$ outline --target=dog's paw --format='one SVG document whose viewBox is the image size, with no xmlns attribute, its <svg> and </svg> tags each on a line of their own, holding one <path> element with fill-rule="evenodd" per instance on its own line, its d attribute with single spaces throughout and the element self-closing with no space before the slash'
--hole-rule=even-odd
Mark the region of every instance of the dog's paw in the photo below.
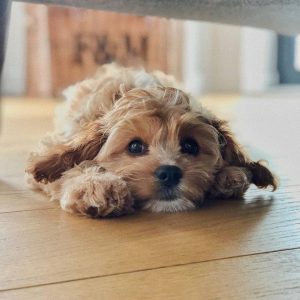
<svg viewBox="0 0 300 300">
<path fill-rule="evenodd" d="M 125 181 L 113 174 L 107 172 L 91 176 L 87 176 L 84 174 L 67 181 L 64 185 L 62 197 L 60 202 L 63 209 L 68 211 L 90 216 L 94 218 L 101 217 L 113 217 L 131 213 L 133 210 L 132 206 L 133 202 L 130 192 Z"/>
<path fill-rule="evenodd" d="M 250 173 L 246 169 L 241 167 L 230 166 L 225 168 L 218 173 L 215 179 L 215 184 L 214 184 L 212 193 L 216 196 L 222 198 L 238 198 L 242 197 L 248 188 L 251 182 L 250 179 Z"/>
</svg>

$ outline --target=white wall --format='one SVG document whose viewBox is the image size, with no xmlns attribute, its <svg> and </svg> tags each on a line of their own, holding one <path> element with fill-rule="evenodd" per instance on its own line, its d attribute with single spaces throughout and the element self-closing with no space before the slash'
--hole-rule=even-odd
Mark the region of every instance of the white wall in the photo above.
<svg viewBox="0 0 300 300">
<path fill-rule="evenodd" d="M 211 90 L 218 92 L 218 91 L 225 92 L 235 92 L 239 91 L 240 77 L 240 34 L 241 30 L 240 27 L 233 26 L 219 25 L 214 25 L 213 35 L 214 39 L 211 51 L 212 51 L 211 64 L 212 62 L 211 81 Z"/>
<path fill-rule="evenodd" d="M 190 21 L 184 22 L 183 63 L 183 76 L 186 89 L 193 94 L 199 94 L 218 91 L 235 92 L 239 90 L 239 73 L 240 67 L 239 63 L 240 41 L 240 28 L 226 25 L 218 25 L 209 23 Z"/>
<path fill-rule="evenodd" d="M 184 25 L 183 62 L 183 79 L 186 90 L 197 95 L 209 92 L 231 92 L 235 93 L 242 92 L 248 93 L 264 91 L 273 85 L 278 83 L 277 64 L 277 39 L 276 34 L 271 31 L 240 27 L 199 22 L 193 22 L 187 21 Z"/>
<path fill-rule="evenodd" d="M 241 37 L 241 48 L 240 59 L 241 63 L 240 68 L 241 86 L 241 90 L 246 93 L 252 93 L 263 92 L 269 87 L 275 85 L 279 82 L 279 76 L 277 68 L 277 35 L 272 31 L 250 28 L 242 28 Z"/>
<path fill-rule="evenodd" d="M 13 2 L 12 7 L 10 23 L 9 28 L 6 55 L 2 77 L 2 95 L 21 95 L 25 92 L 26 69 L 26 22 L 24 4 L 15 2 Z"/>
<path fill-rule="evenodd" d="M 191 93 L 196 95 L 209 90 L 210 88 L 210 81 L 211 56 L 210 49 L 212 42 L 212 28 L 210 24 L 206 23 L 191 21 L 187 21 L 183 23 L 184 28 L 183 31 L 183 47 L 182 52 L 183 56 L 182 71 L 182 76 L 184 83 L 185 89 Z"/>
</svg>

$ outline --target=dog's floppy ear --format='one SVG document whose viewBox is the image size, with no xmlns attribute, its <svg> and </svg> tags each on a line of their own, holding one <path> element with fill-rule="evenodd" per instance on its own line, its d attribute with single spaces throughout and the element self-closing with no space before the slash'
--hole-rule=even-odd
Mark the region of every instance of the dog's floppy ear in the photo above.
<svg viewBox="0 0 300 300">
<path fill-rule="evenodd" d="M 58 179 L 62 176 L 62 173 L 70 169 L 75 165 L 85 160 L 92 160 L 99 152 L 106 139 L 101 130 L 101 125 L 98 123 L 91 123 L 76 134 L 67 142 L 55 144 L 48 148 L 47 151 L 41 154 L 33 154 L 29 159 L 28 166 L 25 172 L 31 173 L 36 181 L 45 183 L 54 181 Z"/>
<path fill-rule="evenodd" d="M 64 134 L 60 135 L 54 135 L 50 143 L 45 141 L 46 149 L 39 153 L 34 153 L 30 156 L 26 172 L 31 173 L 36 181 L 45 183 L 52 182 L 60 178 L 64 172 L 85 160 L 91 160 L 95 158 L 105 142 L 107 137 L 103 134 L 104 130 L 101 124 L 104 115 L 112 109 L 115 103 L 123 97 L 125 92 L 131 88 L 130 84 L 122 84 L 117 80 L 111 80 L 108 71 L 104 66 L 98 77 L 82 81 L 68 88 L 64 93 L 67 100 L 65 104 L 63 112 L 60 116 L 60 130 L 67 124 L 67 128 L 71 127 L 74 131 L 67 139 L 67 141 L 63 138 Z M 86 123 L 83 128 L 81 123 Z"/>
<path fill-rule="evenodd" d="M 273 192 L 277 187 L 277 179 L 267 167 L 263 165 L 262 161 L 252 161 L 243 149 L 234 138 L 234 137 L 226 121 L 214 119 L 210 120 L 210 124 L 216 128 L 218 132 L 219 136 L 220 149 L 223 159 L 227 164 L 246 168 L 250 172 L 251 176 L 251 182 L 255 184 L 258 188 L 265 188 L 269 186 L 273 187 Z"/>
<path fill-rule="evenodd" d="M 249 157 L 247 155 L 243 150 L 242 148 L 237 142 L 234 138 L 234 136 L 229 127 L 227 122 L 222 120 L 214 119 L 210 121 L 210 124 L 217 130 L 219 139 L 220 149 L 222 156 L 225 161 L 231 165 L 235 165 L 238 166 L 243 165 L 249 161 L 250 161 Z"/>
</svg>

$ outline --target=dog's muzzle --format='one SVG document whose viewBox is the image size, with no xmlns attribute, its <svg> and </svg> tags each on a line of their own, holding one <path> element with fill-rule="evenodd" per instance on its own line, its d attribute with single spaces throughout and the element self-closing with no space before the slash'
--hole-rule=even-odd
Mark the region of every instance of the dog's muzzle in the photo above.
<svg viewBox="0 0 300 300">
<path fill-rule="evenodd" d="M 179 167 L 172 165 L 162 165 L 155 170 L 154 175 L 158 182 L 159 186 L 158 195 L 159 193 L 159 199 L 163 201 L 171 201 L 177 198 L 178 194 L 176 187 L 178 186 L 182 177 L 183 176 L 182 171 Z"/>
</svg>

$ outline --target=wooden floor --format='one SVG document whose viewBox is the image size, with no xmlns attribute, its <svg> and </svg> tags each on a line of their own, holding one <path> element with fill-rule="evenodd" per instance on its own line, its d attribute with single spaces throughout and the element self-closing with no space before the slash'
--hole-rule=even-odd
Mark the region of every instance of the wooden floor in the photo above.
<svg viewBox="0 0 300 300">
<path fill-rule="evenodd" d="M 232 101 L 225 97 L 216 97 L 216 102 L 209 98 L 203 99 L 214 109 L 232 119 L 234 129 L 256 158 L 267 158 L 281 179 L 280 189 L 275 193 L 253 189 L 248 192 L 244 201 L 222 201 L 214 205 L 195 212 L 172 214 L 159 214 L 141 213 L 128 217 L 106 220 L 94 220 L 70 215 L 60 210 L 57 203 L 50 203 L 43 195 L 29 191 L 23 180 L 25 160 L 28 153 L 46 131 L 50 130 L 54 103 L 49 101 L 9 99 L 2 102 L 2 130 L 0 141 L 0 299 L 254 299 L 258 298 L 275 299 L 300 299 L 300 140 L 299 136 L 300 122 L 300 98 L 278 92 L 262 97 L 243 98 L 239 101 L 235 96 Z"/>
</svg>

